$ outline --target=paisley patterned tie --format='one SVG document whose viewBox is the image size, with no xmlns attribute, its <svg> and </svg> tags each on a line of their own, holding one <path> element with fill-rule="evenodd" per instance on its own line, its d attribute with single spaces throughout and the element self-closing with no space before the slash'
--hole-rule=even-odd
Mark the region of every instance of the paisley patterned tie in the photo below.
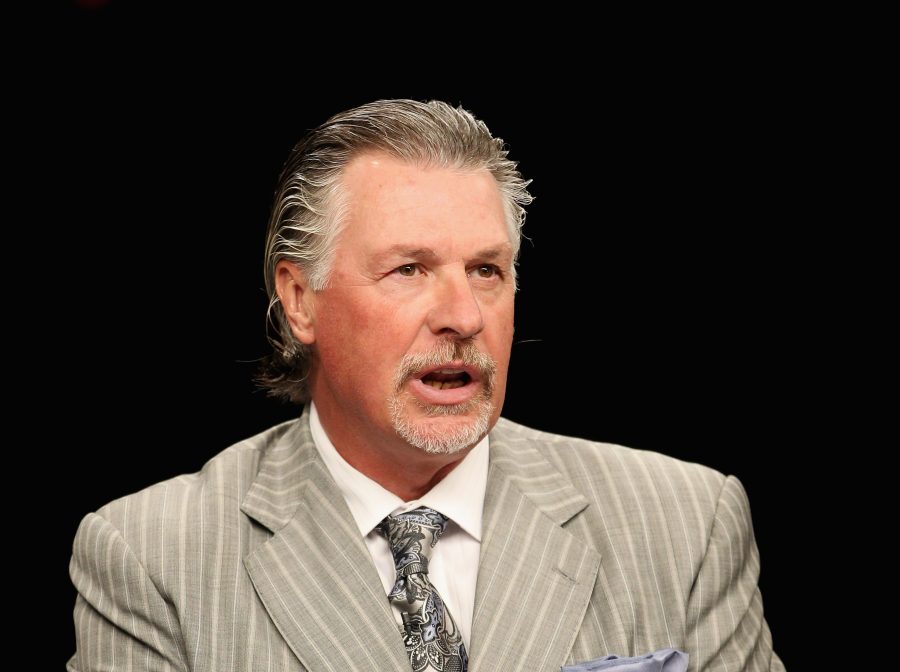
<svg viewBox="0 0 900 672">
<path fill-rule="evenodd" d="M 397 573 L 396 583 L 387 597 L 400 608 L 403 624 L 401 632 L 413 672 L 466 672 L 468 665 L 467 654 L 459 632 L 449 612 L 427 576 L 429 557 L 432 549 L 446 528 L 448 519 L 442 514 L 425 506 L 408 512 L 387 516 L 379 525 L 379 529 L 390 543 Z"/>
</svg>

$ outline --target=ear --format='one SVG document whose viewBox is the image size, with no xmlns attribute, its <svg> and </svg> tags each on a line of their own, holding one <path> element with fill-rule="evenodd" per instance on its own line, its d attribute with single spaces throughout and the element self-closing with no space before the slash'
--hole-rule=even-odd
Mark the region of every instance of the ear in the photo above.
<svg viewBox="0 0 900 672">
<path fill-rule="evenodd" d="M 315 293 L 310 289 L 305 275 L 301 269 L 294 264 L 285 260 L 280 260 L 277 264 L 275 270 L 275 286 L 285 315 L 291 327 L 293 335 L 303 344 L 310 345 L 315 341 L 314 325 L 315 321 Z"/>
</svg>

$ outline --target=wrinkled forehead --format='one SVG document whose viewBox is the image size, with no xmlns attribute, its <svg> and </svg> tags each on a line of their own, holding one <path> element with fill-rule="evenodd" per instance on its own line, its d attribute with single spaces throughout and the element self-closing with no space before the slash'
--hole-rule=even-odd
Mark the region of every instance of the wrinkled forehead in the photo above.
<svg viewBox="0 0 900 672">
<path fill-rule="evenodd" d="M 501 245 L 511 246 L 504 207 L 499 189 L 491 173 L 484 169 L 474 171 L 435 167 L 423 168 L 388 155 L 371 153 L 361 155 L 349 163 L 342 177 L 343 197 L 342 212 L 345 229 L 342 236 L 345 242 L 376 248 L 403 246 L 427 248 L 434 250 L 461 248 L 494 248 Z"/>
</svg>

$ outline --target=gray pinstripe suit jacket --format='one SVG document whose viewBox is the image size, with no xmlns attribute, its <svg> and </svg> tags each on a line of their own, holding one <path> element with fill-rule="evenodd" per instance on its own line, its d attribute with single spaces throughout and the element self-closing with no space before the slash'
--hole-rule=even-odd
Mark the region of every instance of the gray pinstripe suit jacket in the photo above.
<svg viewBox="0 0 900 672">
<path fill-rule="evenodd" d="M 217 454 L 196 474 L 179 476 L 113 502 L 84 518 L 75 537 L 70 573 L 78 592 L 74 612 L 78 648 L 67 670 L 185 670 L 218 672 L 236 670 L 410 670 L 377 570 L 349 511 L 313 444 L 306 411 L 300 419 L 281 424 Z M 560 666 L 613 653 L 628 657 L 671 646 L 690 653 L 690 670 L 784 670 L 774 651 L 757 584 L 759 562 L 746 495 L 739 481 L 710 469 L 654 453 L 544 433 L 501 419 L 491 433 L 490 464 L 470 655 L 470 671 L 560 670 Z"/>
</svg>

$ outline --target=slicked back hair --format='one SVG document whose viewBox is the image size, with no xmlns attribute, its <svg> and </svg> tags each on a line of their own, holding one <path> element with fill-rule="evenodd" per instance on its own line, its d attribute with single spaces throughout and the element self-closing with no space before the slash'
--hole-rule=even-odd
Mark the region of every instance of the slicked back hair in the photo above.
<svg viewBox="0 0 900 672">
<path fill-rule="evenodd" d="M 274 271 L 278 262 L 284 259 L 300 267 L 313 291 L 320 291 L 328 285 L 337 239 L 344 223 L 347 203 L 341 180 L 342 172 L 352 159 L 365 152 L 381 152 L 416 166 L 490 172 L 496 181 L 503 203 L 514 260 L 518 253 L 526 206 L 533 200 L 515 162 L 508 159 L 502 138 L 493 138 L 487 126 L 465 109 L 434 100 L 426 102 L 404 99 L 392 99 L 372 102 L 337 114 L 307 134 L 293 149 L 279 178 L 268 228 L 265 251 L 265 281 L 269 299 L 268 330 L 273 353 L 264 359 L 256 381 L 273 395 L 300 404 L 308 401 L 309 348 L 295 339 L 276 292 Z M 515 264 L 510 270 L 515 280 Z"/>
</svg>

